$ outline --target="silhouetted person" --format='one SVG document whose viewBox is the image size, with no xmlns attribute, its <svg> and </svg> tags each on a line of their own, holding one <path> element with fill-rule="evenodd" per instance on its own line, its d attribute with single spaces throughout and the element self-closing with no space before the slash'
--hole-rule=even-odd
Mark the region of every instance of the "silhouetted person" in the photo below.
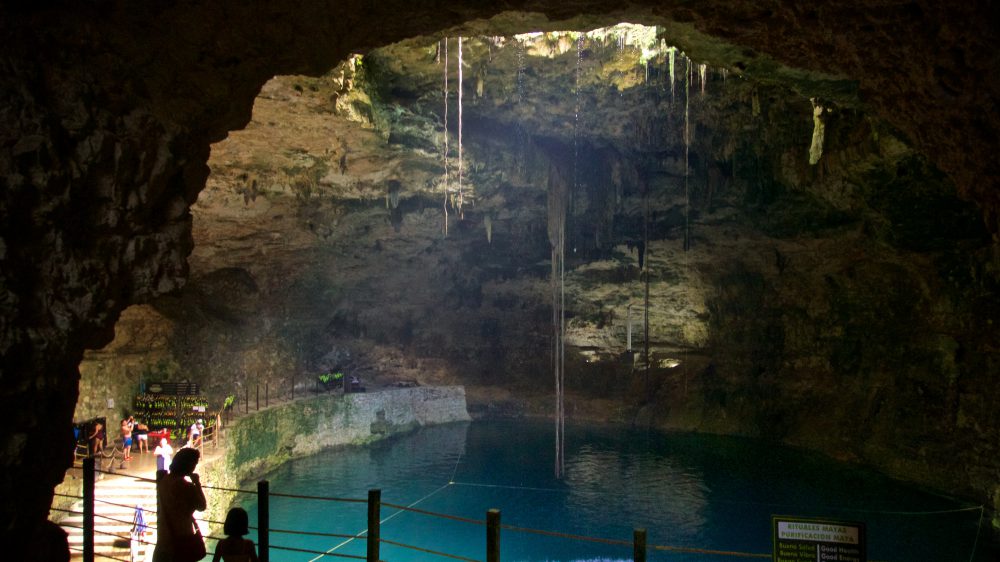
<svg viewBox="0 0 1000 562">
<path fill-rule="evenodd" d="M 213 558 L 213 562 L 258 562 L 255 545 L 252 540 L 241 538 L 248 533 L 248 514 L 244 509 L 236 507 L 229 510 L 224 525 L 224 532 L 228 537 L 218 542 Z"/>
<path fill-rule="evenodd" d="M 204 542 L 193 516 L 194 511 L 202 511 L 206 509 L 206 499 L 201 488 L 199 475 L 193 472 L 201 456 L 197 449 L 185 448 L 176 453 L 170 467 L 170 473 L 164 477 L 158 485 L 160 508 L 157 525 L 157 543 L 153 557 L 153 562 L 194 562 L 200 560 L 205 554 Z"/>
</svg>

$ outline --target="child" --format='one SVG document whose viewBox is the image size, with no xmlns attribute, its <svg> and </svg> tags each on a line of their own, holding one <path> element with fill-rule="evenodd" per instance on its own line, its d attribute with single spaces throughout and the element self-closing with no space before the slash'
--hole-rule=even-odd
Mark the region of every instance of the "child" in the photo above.
<svg viewBox="0 0 1000 562">
<path fill-rule="evenodd" d="M 253 541 L 241 538 L 248 533 L 248 514 L 243 508 L 231 508 L 228 513 L 224 525 L 224 533 L 228 536 L 217 543 L 212 562 L 258 562 L 255 545 Z"/>
</svg>

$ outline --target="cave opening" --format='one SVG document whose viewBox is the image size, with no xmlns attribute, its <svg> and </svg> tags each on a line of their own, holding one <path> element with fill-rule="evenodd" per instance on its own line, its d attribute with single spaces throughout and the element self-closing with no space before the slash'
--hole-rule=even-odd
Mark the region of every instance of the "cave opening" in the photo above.
<svg viewBox="0 0 1000 562">
<path fill-rule="evenodd" d="M 897 238 L 907 230 L 943 232 L 939 245 L 985 243 L 974 207 L 956 200 L 948 183 L 888 125 L 868 113 L 849 81 L 816 74 L 800 80 L 740 74 L 741 64 L 715 66 L 693 59 L 672 44 L 665 28 L 624 24 L 588 31 L 464 37 L 460 53 L 457 37 L 417 38 L 351 56 L 322 76 L 276 76 L 261 88 L 250 124 L 213 146 L 207 185 L 192 207 L 194 239 L 190 282 L 180 293 L 158 299 L 125 315 L 173 333 L 138 351 L 139 379 L 197 380 L 216 401 L 267 386 L 275 396 L 310 393 L 318 374 L 337 371 L 358 377 L 370 389 L 405 384 L 463 384 L 474 416 L 554 416 L 556 420 L 556 473 L 562 473 L 565 410 L 573 420 L 764 437 L 858 460 L 870 441 L 854 442 L 862 430 L 890 442 L 899 436 L 894 420 L 842 413 L 833 420 L 812 421 L 811 412 L 844 403 L 865 411 L 892 371 L 881 354 L 912 334 L 900 315 L 919 292 L 911 278 L 883 308 L 883 324 L 871 329 L 873 294 L 885 289 L 885 268 L 898 268 L 896 280 L 914 276 L 920 261 L 901 267 L 902 254 L 920 250 Z M 130 354 L 100 351 L 84 358 L 82 385 L 124 372 L 123 405 L 135 388 L 135 367 L 119 360 Z M 884 202 L 886 176 L 906 190 L 918 185 L 928 200 L 907 198 L 905 205 L 934 208 L 902 214 Z M 938 226 L 942 201 L 955 213 L 943 231 Z M 846 369 L 862 379 L 828 383 Z M 854 333 L 836 334 L 843 321 Z"/>
<path fill-rule="evenodd" d="M 640 65 L 603 57 L 626 43 L 591 44 L 584 34 L 534 37 L 556 66 L 546 67 L 482 30 L 531 28 L 539 16 L 511 13 L 488 25 L 465 14 L 442 15 L 438 28 L 470 21 L 446 35 L 463 38 L 463 118 L 442 108 L 440 67 L 431 52 L 444 36 L 371 50 L 326 74 L 282 76 L 264 85 L 247 128 L 208 148 L 249 111 L 246 101 L 276 69 L 318 73 L 329 38 L 303 50 L 298 37 L 287 55 L 263 54 L 229 31 L 197 55 L 178 47 L 174 61 L 198 70 L 168 89 L 166 74 L 142 65 L 115 91 L 101 82 L 146 49 L 126 24 L 99 41 L 94 30 L 55 16 L 40 37 L 65 35 L 35 63 L 22 51 L 40 43 L 23 31 L 37 14 L 16 12 L 2 26 L 24 45 L 5 53 L 13 110 L 3 160 L 10 187 L 2 251 L 6 271 L 26 271 L 5 301 L 5 318 L 19 318 L 3 372 L 40 372 L 50 393 L 17 419 L 58 411 L 58 426 L 66 425 L 74 399 L 78 418 L 127 406 L 139 381 L 198 379 L 217 400 L 258 387 L 305 392 L 318 371 L 355 369 L 365 381 L 425 385 L 466 382 L 472 412 L 516 416 L 551 413 L 550 387 L 536 375 L 549 369 L 550 317 L 546 182 L 553 173 L 571 180 L 566 225 L 567 329 L 568 416 L 671 429 L 760 436 L 822 452 L 989 504 L 995 503 L 996 466 L 983 452 L 995 438 L 993 295 L 997 288 L 989 188 L 990 164 L 970 165 L 991 143 L 956 141 L 956 126 L 931 139 L 917 131 L 930 120 L 968 124 L 957 103 L 931 117 L 913 110 L 939 94 L 928 87 L 887 117 L 901 96 L 849 62 L 827 65 L 804 27 L 821 15 L 800 12 L 785 44 L 801 40 L 802 51 L 779 53 L 783 39 L 760 40 L 708 15 L 662 7 L 654 37 L 677 38 L 684 52 L 701 53 L 690 66 L 679 49 L 653 53 Z M 457 158 L 458 144 L 441 145 L 462 126 L 461 192 L 440 189 L 443 156 Z M 58 457 L 39 451 L 28 429 L 16 431 L 4 459 Z M 901 9 L 897 23 L 904 45 L 930 15 Z M 63 60 L 52 54 L 74 40 L 102 45 L 108 57 L 85 50 Z M 899 64 L 895 77 L 919 75 L 898 57 L 875 58 L 874 72 Z M 355 45 L 418 35 L 402 24 Z M 955 96 L 962 79 L 940 64 L 933 71 Z M 39 267 L 62 259 L 75 272 L 51 277 Z M 696 28 L 760 47 L 763 52 L 715 41 Z M 248 25 L 248 35 L 270 46 L 276 33 Z M 5 384 L 5 402 L 23 401 L 22 384 Z M 116 272 L 82 290 L 74 283 L 103 271 Z M 205 26 L 189 26 L 190 45 L 203 45 Z M 87 119 L 66 120 L 79 108 L 60 99 L 81 99 Z M 33 171 L 53 164 L 67 174 L 45 177 Z M 591 72 L 607 72 L 588 89 L 578 87 Z M 40 136 L 26 123 L 49 114 Z M 318 18 L 302 29 L 343 25 Z M 61 470 L 61 461 L 48 463 L 45 481 Z M 778 59 L 834 73 L 797 70 Z M 364 124 L 347 134 L 339 121 Z M 66 72 L 46 75 L 45 61 Z M 277 20 L 315 17 L 310 10 Z M 36 311 L 53 320 L 31 324 Z M 15 529 L 22 516 L 4 512 Z"/>
</svg>

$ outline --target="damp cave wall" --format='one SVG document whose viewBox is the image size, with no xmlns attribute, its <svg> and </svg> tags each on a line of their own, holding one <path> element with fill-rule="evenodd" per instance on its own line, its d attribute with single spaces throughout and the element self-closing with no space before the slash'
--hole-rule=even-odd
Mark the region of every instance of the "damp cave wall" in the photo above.
<svg viewBox="0 0 1000 562">
<path fill-rule="evenodd" d="M 232 489 L 242 489 L 250 479 L 257 478 L 290 460 L 307 456 L 332 447 L 364 444 L 429 425 L 469 421 L 464 392 L 461 387 L 390 388 L 376 392 L 342 395 L 334 393 L 322 395 L 257 411 L 234 420 L 225 433 L 225 454 L 208 462 L 200 470 L 203 481 L 210 486 Z M 209 508 L 204 515 L 206 520 L 222 521 L 235 495 L 221 490 L 212 492 Z"/>
<path fill-rule="evenodd" d="M 996 143 L 997 113 L 983 110 L 997 100 L 993 57 L 995 8 L 987 3 L 877 5 L 842 2 L 804 10 L 793 1 L 768 4 L 704 3 L 694 10 L 669 3 L 632 4 L 614 11 L 599 2 L 514 2 L 488 7 L 315 4 L 166 4 L 150 7 L 96 2 L 85 4 L 11 2 L 0 7 L 3 36 L 1 92 L 4 107 L 0 167 L 4 181 L 2 236 L 2 403 L 11 418 L 0 445 L 2 463 L 0 529 L 4 551 L 26 560 L 57 560 L 66 557 L 58 531 L 43 523 L 51 492 L 71 460 L 69 423 L 78 397 L 79 363 L 84 349 L 99 348 L 112 339 L 112 327 L 124 307 L 180 287 L 186 275 L 185 257 L 191 249 L 189 206 L 204 183 L 209 144 L 247 122 L 253 97 L 265 79 L 275 73 L 321 72 L 351 51 L 442 28 L 504 9 L 547 11 L 555 19 L 586 14 L 603 23 L 629 18 L 673 18 L 709 33 L 771 53 L 789 64 L 838 72 L 857 78 L 869 102 L 953 178 L 960 191 L 979 202 L 990 226 L 995 216 Z"/>
</svg>

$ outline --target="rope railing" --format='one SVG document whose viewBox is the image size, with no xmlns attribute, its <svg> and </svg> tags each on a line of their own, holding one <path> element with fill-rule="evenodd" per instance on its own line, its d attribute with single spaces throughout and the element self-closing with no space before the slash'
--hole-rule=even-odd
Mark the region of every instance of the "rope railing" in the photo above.
<svg viewBox="0 0 1000 562">
<path fill-rule="evenodd" d="M 432 550 L 385 539 L 380 539 L 380 542 L 412 550 L 430 554 L 451 559 L 460 560 L 467 562 L 481 562 L 481 561 L 474 559 Z"/>
<path fill-rule="evenodd" d="M 507 525 L 500 525 L 501 529 L 525 533 L 575 540 L 613 545 L 631 546 L 633 542 L 617 539 L 610 539 L 573 534 L 554 531 L 543 530 Z"/>
<path fill-rule="evenodd" d="M 705 549 L 690 547 L 681 547 L 657 545 L 649 545 L 649 548 L 659 551 L 666 551 L 678 553 L 703 554 L 710 555 L 749 558 L 758 558 L 771 559 L 773 555 L 764 553 L 751 553 L 735 551 L 728 551 Z"/>
<path fill-rule="evenodd" d="M 257 530 L 261 562 L 270 562 L 270 550 L 276 550 L 317 555 L 310 562 L 315 562 L 326 556 L 380 562 L 379 545 L 383 544 L 449 559 L 467 562 L 482 562 L 476 559 L 380 537 L 381 524 L 405 512 L 486 527 L 486 562 L 499 562 L 499 539 L 501 530 L 590 543 L 633 548 L 632 559 L 636 562 L 645 562 L 648 550 L 671 553 L 744 558 L 770 559 L 772 554 L 682 546 L 647 544 L 645 529 L 635 529 L 632 541 L 502 524 L 499 510 L 488 510 L 485 520 L 437 512 L 415 507 L 419 503 L 447 487 L 446 485 L 408 505 L 382 502 L 380 490 L 370 490 L 366 499 L 279 493 L 270 493 L 268 481 L 260 481 L 256 491 L 202 485 L 203 488 L 257 495 L 258 504 L 258 527 L 248 527 Z M 354 534 L 269 528 L 270 497 L 352 503 L 366 503 L 368 507 L 367 528 Z M 95 533 L 120 537 L 122 533 L 114 533 L 94 528 L 94 518 L 130 525 L 135 522 L 93 513 L 93 503 L 129 508 L 133 506 L 95 498 L 93 488 L 84 485 L 84 511 L 56 508 L 50 510 L 84 516 L 82 525 L 63 524 L 64 528 L 84 528 L 85 545 L 88 531 L 91 541 Z M 344 539 L 340 544 L 324 551 L 285 545 L 271 545 L 269 537 L 271 533 Z M 936 515 L 980 511 L 980 528 L 985 511 L 983 506 L 936 510 L 916 511 L 896 511 L 854 510 L 897 515 Z M 365 556 L 335 552 L 352 541 L 366 539 L 367 547 Z M 95 554 L 91 543 L 89 550 L 84 546 L 85 562 L 93 562 Z M 89 467 L 91 480 L 96 472 L 92 458 L 84 467 L 86 473 Z M 384 519 L 380 516 L 382 506 L 397 511 Z M 205 534 L 204 539 L 220 541 L 225 538 Z M 81 497 L 55 492 L 55 496 L 76 499 Z M 214 525 L 224 525 L 220 521 L 201 520 Z M 145 527 L 155 531 L 156 526 L 147 523 Z M 139 477 L 131 477 L 137 480 L 155 481 Z"/>
<path fill-rule="evenodd" d="M 353 559 L 366 560 L 366 556 L 345 554 L 330 552 L 326 552 L 287 546 L 270 545 L 270 549 L 275 549 L 294 552 L 298 552 L 310 554 L 316 554 L 322 556 L 326 556 Z"/>
<path fill-rule="evenodd" d="M 255 494 L 259 493 L 255 490 L 248 490 L 233 488 L 228 488 L 216 486 L 206 485 L 208 484 L 203 484 L 200 486 L 204 489 L 224 491 L 245 494 Z"/>
<path fill-rule="evenodd" d="M 123 524 L 130 525 L 134 524 L 134 521 L 118 519 L 108 516 L 95 514 L 95 518 L 99 518 L 110 521 Z M 54 510 L 79 515 L 83 515 L 83 512 L 82 512 L 52 508 Z M 76 525 L 68 523 L 60 523 L 61 526 L 72 528 L 83 528 L 83 525 Z M 144 526 L 149 529 L 156 529 L 156 526 L 148 523 L 143 523 Z M 107 534 L 116 534 L 108 532 L 95 529 L 95 532 Z"/>
<path fill-rule="evenodd" d="M 367 503 L 368 499 L 331 497 L 317 496 L 292 494 L 270 493 L 270 497 L 278 497 L 298 499 L 330 501 L 352 503 Z M 389 505 L 387 504 L 383 503 L 383 505 Z M 256 491 L 252 493 L 257 493 Z"/>
<path fill-rule="evenodd" d="M 348 534 L 328 533 L 321 532 L 301 531 L 277 529 L 272 528 L 268 532 L 273 533 L 300 535 L 324 537 L 352 539 L 359 540 L 365 538 L 365 534 L 356 534 L 352 535 Z M 256 530 L 256 527 L 249 527 Z"/>
<path fill-rule="evenodd" d="M 430 511 L 386 502 L 382 502 L 381 505 L 387 507 L 434 517 L 468 523 L 483 526 L 481 525 L 486 525 L 486 521 Z"/>
<path fill-rule="evenodd" d="M 95 502 L 107 505 L 132 509 L 134 509 L 138 506 L 135 504 L 122 504 L 105 500 L 95 498 Z"/>
<path fill-rule="evenodd" d="M 111 536 L 117 538 L 123 539 L 127 537 L 120 536 L 122 534 L 112 532 L 95 529 L 95 533 L 107 536 Z M 67 524 L 63 524 L 62 527 L 78 529 L 82 529 L 83 527 L 79 525 Z"/>
<path fill-rule="evenodd" d="M 100 474 L 106 474 L 116 476 L 120 478 L 127 479 L 133 479 L 139 481 L 147 482 L 155 484 L 157 480 L 153 479 L 130 474 L 124 474 L 119 472 L 113 471 L 108 471 L 95 468 L 93 472 Z"/>
<path fill-rule="evenodd" d="M 121 562 L 130 562 L 129 560 L 101 553 L 95 553 L 96 558 L 97 557 L 114 560 Z M 80 552 L 85 552 L 85 549 L 78 548 L 70 546 L 69 549 L 73 551 Z"/>
</svg>

